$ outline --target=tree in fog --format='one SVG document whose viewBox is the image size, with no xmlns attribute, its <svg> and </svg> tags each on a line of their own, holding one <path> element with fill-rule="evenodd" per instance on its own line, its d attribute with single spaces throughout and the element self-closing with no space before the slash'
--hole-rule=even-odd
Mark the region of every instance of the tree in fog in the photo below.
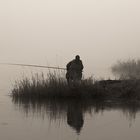
<svg viewBox="0 0 140 140">
<path fill-rule="evenodd" d="M 113 74 L 119 78 L 122 79 L 140 79 L 140 60 L 131 59 L 133 60 L 128 59 L 130 60 L 124 61 L 119 61 L 114 65 L 113 65 L 111 69 Z"/>
</svg>

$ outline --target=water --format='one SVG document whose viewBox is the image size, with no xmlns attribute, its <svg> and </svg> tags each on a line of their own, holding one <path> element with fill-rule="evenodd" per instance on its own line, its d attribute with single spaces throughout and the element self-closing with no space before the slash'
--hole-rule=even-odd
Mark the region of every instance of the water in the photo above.
<svg viewBox="0 0 140 140">
<path fill-rule="evenodd" d="M 32 73 L 41 72 L 42 70 L 37 69 L 21 68 L 13 67 L 1 66 L 0 73 L 1 73 L 0 94 L 0 109 L 1 113 L 0 118 L 0 133 L 1 139 L 6 140 L 26 140 L 24 139 L 37 140 L 39 139 L 44 140 L 48 139 L 51 140 L 72 140 L 86 140 L 97 140 L 101 139 L 108 140 L 126 140 L 139 140 L 140 134 L 139 135 L 140 123 L 140 107 L 137 103 L 133 104 L 127 103 L 113 103 L 109 101 L 105 102 L 85 100 L 50 100 L 46 101 L 42 100 L 30 100 L 14 99 L 9 95 L 13 87 L 15 79 L 21 79 L 23 75 L 31 75 L 31 70 Z"/>
</svg>

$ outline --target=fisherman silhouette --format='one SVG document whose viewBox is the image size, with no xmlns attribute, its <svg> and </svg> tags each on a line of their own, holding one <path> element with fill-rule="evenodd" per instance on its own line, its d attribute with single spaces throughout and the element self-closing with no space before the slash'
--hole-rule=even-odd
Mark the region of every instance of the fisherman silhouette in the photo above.
<svg viewBox="0 0 140 140">
<path fill-rule="evenodd" d="M 81 60 L 80 61 L 80 56 L 78 55 L 76 55 L 75 59 L 69 62 L 66 66 L 67 71 L 66 76 L 66 78 L 69 85 L 71 82 L 77 82 L 81 81 L 82 75 L 82 71 L 84 67 L 83 68 L 83 64 Z"/>
</svg>

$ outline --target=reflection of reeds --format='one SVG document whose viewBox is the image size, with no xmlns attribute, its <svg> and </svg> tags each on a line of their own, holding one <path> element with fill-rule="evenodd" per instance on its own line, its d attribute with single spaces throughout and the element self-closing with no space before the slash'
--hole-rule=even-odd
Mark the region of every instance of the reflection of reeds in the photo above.
<svg viewBox="0 0 140 140">
<path fill-rule="evenodd" d="M 75 129 L 79 130 L 82 126 L 84 122 L 80 121 L 79 118 L 84 121 L 84 117 L 83 117 L 85 113 L 89 113 L 94 116 L 95 115 L 101 112 L 101 113 L 108 110 L 118 110 L 122 112 L 123 112 L 124 115 L 130 119 L 130 120 L 135 119 L 136 113 L 138 113 L 140 110 L 140 103 L 136 101 L 132 101 L 116 100 L 112 101 L 110 100 L 104 101 L 100 100 L 84 99 L 64 99 L 60 98 L 54 99 L 39 99 L 39 100 L 35 98 L 30 99 L 28 98 L 19 98 L 13 97 L 13 102 L 18 105 L 19 105 L 19 109 L 23 111 L 28 114 L 33 113 L 35 116 L 36 114 L 36 113 L 43 116 L 44 117 L 45 115 L 50 118 L 51 122 L 52 120 L 61 119 L 67 119 L 68 123 L 68 125 L 71 125 L 76 128 Z M 81 123 L 81 125 L 78 124 Z"/>
<path fill-rule="evenodd" d="M 48 78 L 44 78 L 44 74 L 40 75 L 37 74 L 30 79 L 29 78 L 25 78 L 16 83 L 12 91 L 12 95 L 15 97 L 20 97 L 35 98 L 39 99 L 40 98 L 66 98 L 70 98 L 72 97 L 80 99 L 81 98 L 100 99 L 124 99 L 131 100 L 140 99 L 140 93 L 139 95 L 140 87 L 140 80 L 108 80 L 96 81 L 91 78 L 87 79 L 83 79 L 81 83 L 75 84 L 77 85 L 73 88 L 74 87 L 69 87 L 63 75 L 58 75 L 55 73 L 49 73 L 47 77 Z"/>
</svg>

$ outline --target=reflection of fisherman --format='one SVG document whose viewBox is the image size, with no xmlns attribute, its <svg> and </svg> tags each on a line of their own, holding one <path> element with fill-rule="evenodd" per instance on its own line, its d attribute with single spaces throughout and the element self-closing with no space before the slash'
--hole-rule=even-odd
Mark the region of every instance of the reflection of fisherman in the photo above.
<svg viewBox="0 0 140 140">
<path fill-rule="evenodd" d="M 67 66 L 67 71 L 66 78 L 69 84 L 70 81 L 80 81 L 82 77 L 82 73 L 83 67 L 82 60 L 81 62 L 80 57 L 81 56 L 77 55 L 74 60 L 70 61 L 67 65 L 66 68 Z"/>
<path fill-rule="evenodd" d="M 74 103 L 75 107 L 71 106 L 68 106 L 67 117 L 67 121 L 68 125 L 74 129 L 75 131 L 76 129 L 77 134 L 80 134 L 80 132 L 83 126 L 84 122 L 83 113 L 82 108 L 75 103 L 75 105 Z"/>
</svg>

